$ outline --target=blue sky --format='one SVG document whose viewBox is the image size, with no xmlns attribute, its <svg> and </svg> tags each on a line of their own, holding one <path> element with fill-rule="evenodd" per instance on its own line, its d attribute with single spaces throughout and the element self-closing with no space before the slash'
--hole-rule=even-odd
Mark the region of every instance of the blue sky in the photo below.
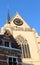
<svg viewBox="0 0 40 65">
<path fill-rule="evenodd" d="M 0 27 L 1 29 L 2 25 L 3 27 L 6 22 L 8 10 L 9 9 L 11 19 L 15 14 L 17 10 L 19 13 L 28 24 L 33 28 L 35 28 L 39 35 L 40 33 L 40 0 L 0 0 Z"/>
</svg>

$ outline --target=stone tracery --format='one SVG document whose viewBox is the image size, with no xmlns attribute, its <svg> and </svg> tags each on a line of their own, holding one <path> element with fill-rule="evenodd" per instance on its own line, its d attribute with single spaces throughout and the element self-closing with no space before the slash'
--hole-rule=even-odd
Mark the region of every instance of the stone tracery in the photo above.
<svg viewBox="0 0 40 65">
<path fill-rule="evenodd" d="M 22 53 L 22 57 L 25 58 L 31 58 L 29 47 L 27 40 L 20 35 L 19 34 L 16 38 L 17 43 L 20 44 L 21 44 Z"/>
</svg>

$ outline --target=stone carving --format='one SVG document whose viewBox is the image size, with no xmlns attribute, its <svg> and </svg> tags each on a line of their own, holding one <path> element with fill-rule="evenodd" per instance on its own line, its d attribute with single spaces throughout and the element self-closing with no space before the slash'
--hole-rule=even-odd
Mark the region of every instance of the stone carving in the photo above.
<svg viewBox="0 0 40 65">
<path fill-rule="evenodd" d="M 19 34 L 16 38 L 17 43 L 22 44 L 27 44 L 27 40 L 20 35 Z"/>
</svg>

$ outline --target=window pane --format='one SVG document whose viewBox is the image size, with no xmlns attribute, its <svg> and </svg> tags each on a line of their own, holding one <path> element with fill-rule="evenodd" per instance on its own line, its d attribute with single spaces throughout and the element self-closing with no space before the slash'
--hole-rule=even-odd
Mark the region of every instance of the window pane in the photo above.
<svg viewBox="0 0 40 65">
<path fill-rule="evenodd" d="M 12 58 L 9 58 L 9 65 L 12 65 Z"/>
<path fill-rule="evenodd" d="M 26 58 L 28 58 L 27 47 L 25 44 L 25 48 Z"/>
<path fill-rule="evenodd" d="M 28 58 L 31 58 L 29 46 L 27 43 L 27 50 Z"/>
<path fill-rule="evenodd" d="M 16 58 L 13 58 L 13 62 L 16 62 Z"/>
<path fill-rule="evenodd" d="M 13 65 L 17 65 L 16 58 L 13 58 Z"/>
<path fill-rule="evenodd" d="M 27 43 L 27 45 L 23 44 L 25 45 L 22 44 L 22 54 L 24 58 L 31 58 L 29 46 Z"/>
<path fill-rule="evenodd" d="M 24 45 L 22 44 L 23 56 L 25 59 L 25 54 Z"/>
<path fill-rule="evenodd" d="M 10 62 L 12 62 L 12 58 L 10 56 L 9 61 Z"/>
<path fill-rule="evenodd" d="M 17 65 L 16 58 L 9 57 L 9 60 L 8 65 Z"/>
<path fill-rule="evenodd" d="M 5 42 L 5 46 L 8 47 L 9 47 L 9 42 Z"/>
<path fill-rule="evenodd" d="M 11 47 L 14 48 L 15 48 L 15 43 L 11 42 Z"/>
</svg>

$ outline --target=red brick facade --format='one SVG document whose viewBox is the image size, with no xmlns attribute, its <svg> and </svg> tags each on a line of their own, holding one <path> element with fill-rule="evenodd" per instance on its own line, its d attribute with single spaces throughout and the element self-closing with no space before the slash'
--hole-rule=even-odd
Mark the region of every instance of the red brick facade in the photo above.
<svg viewBox="0 0 40 65">
<path fill-rule="evenodd" d="M 10 56 L 14 58 L 17 57 L 17 59 L 18 65 L 21 65 L 22 63 L 21 56 L 21 52 L 12 50 L 0 49 L 0 65 L 4 65 L 2 64 L 7 65 L 9 65 L 9 61 L 8 63 L 7 60 Z"/>
</svg>

